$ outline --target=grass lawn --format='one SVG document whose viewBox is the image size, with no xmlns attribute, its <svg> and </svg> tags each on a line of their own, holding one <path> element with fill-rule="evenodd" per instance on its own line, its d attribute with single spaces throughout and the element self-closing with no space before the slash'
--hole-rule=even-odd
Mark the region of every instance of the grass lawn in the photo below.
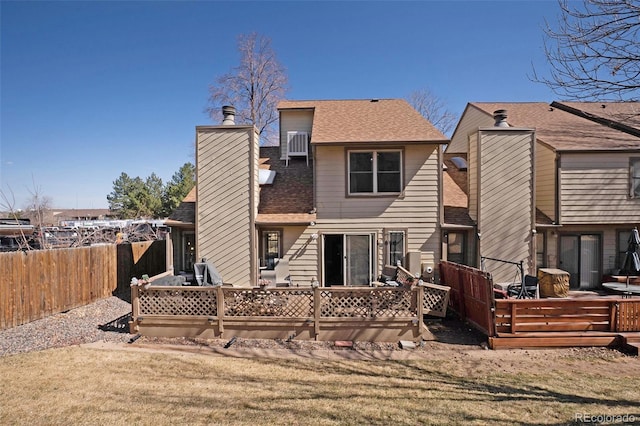
<svg viewBox="0 0 640 426">
<path fill-rule="evenodd" d="M 419 360 L 388 361 L 323 360 L 306 357 L 286 359 L 225 357 L 199 353 L 108 350 L 85 347 L 69 347 L 0 358 L 0 424 L 5 425 L 170 425 L 230 424 L 249 425 L 278 424 L 304 425 L 493 424 L 571 424 L 579 416 L 600 416 L 633 415 L 640 423 L 640 362 L 636 357 L 591 355 L 573 351 L 511 351 L 439 352 Z"/>
</svg>

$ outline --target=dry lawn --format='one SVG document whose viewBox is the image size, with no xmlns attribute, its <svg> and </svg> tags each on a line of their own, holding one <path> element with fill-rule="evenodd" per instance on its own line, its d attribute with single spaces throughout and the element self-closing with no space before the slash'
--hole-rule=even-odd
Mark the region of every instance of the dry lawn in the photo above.
<svg viewBox="0 0 640 426">
<path fill-rule="evenodd" d="M 257 357 L 245 358 L 175 350 L 109 349 L 76 346 L 0 358 L 0 424 L 95 425 L 188 425 L 216 424 L 260 425 L 267 424 L 314 425 L 355 424 L 361 425 L 470 424 L 565 424 L 574 422 L 576 413 L 597 416 L 633 415 L 640 423 L 639 359 L 604 350 L 512 351 L 435 351 L 417 360 L 371 360 L 321 359 L 311 356 L 291 356 L 282 351 L 278 358 Z"/>
</svg>

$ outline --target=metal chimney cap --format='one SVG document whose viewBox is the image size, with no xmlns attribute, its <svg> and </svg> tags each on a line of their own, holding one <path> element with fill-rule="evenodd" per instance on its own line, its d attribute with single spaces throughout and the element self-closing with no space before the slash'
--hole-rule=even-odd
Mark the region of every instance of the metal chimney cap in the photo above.
<svg viewBox="0 0 640 426">
<path fill-rule="evenodd" d="M 507 118 L 508 114 L 506 109 L 500 109 L 495 111 L 494 110 L 493 116 L 495 120 L 495 127 L 509 127 L 508 123 L 507 122 Z"/>
<path fill-rule="evenodd" d="M 235 120 L 236 108 L 232 106 L 228 105 L 224 106 L 222 106 L 222 110 L 223 118 L 222 125 L 233 125 L 235 124 Z"/>
</svg>

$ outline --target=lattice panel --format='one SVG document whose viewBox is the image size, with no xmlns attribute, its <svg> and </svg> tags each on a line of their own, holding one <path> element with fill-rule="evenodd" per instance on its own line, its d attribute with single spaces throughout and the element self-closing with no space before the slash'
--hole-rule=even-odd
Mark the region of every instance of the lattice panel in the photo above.
<svg viewBox="0 0 640 426">
<path fill-rule="evenodd" d="M 415 281 L 415 277 L 409 271 L 405 269 L 400 266 L 396 267 L 396 276 L 395 281 L 406 287 L 411 287 L 411 286 Z"/>
<path fill-rule="evenodd" d="M 423 309 L 425 314 L 433 315 L 443 317 L 445 317 L 449 298 L 449 287 L 426 283 L 424 287 Z"/>
<path fill-rule="evenodd" d="M 415 297 L 415 293 L 411 291 L 391 289 L 382 289 L 378 290 L 372 290 L 371 295 L 373 299 L 373 317 L 402 317 L 413 316 L 417 313 L 415 308 L 411 307 L 416 305 L 412 301 Z"/>
<path fill-rule="evenodd" d="M 412 305 L 411 301 L 414 294 L 410 291 L 401 289 L 369 289 L 365 290 L 346 292 L 342 292 L 321 291 L 321 317 L 366 318 L 387 317 L 410 316 L 415 315 L 415 309 L 412 309 Z"/>
<path fill-rule="evenodd" d="M 287 302 L 283 309 L 283 316 L 290 317 L 313 317 L 313 293 L 308 291 L 295 291 L 287 293 Z"/>
<path fill-rule="evenodd" d="M 217 316 L 217 300 L 215 290 L 209 291 L 199 291 L 186 289 L 174 290 L 176 289 L 147 288 L 149 289 L 140 289 L 139 293 L 140 309 L 140 316 L 149 315 L 180 315 L 203 316 Z"/>
<path fill-rule="evenodd" d="M 309 292 L 298 291 L 258 290 L 231 290 L 225 289 L 225 316 L 230 316 L 247 317 L 251 316 L 264 317 L 308 317 L 312 316 L 313 294 Z"/>
</svg>

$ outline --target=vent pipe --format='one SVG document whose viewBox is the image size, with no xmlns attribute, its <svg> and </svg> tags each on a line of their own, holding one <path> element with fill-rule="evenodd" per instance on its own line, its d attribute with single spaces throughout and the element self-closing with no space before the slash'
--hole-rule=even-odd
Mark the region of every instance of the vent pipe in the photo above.
<svg viewBox="0 0 640 426">
<path fill-rule="evenodd" d="M 507 110 L 505 109 L 502 109 L 494 111 L 493 115 L 495 122 L 494 126 L 497 127 L 509 127 L 508 123 L 507 122 Z"/>
<path fill-rule="evenodd" d="M 236 111 L 235 107 L 231 106 L 223 106 L 222 109 L 223 118 L 222 125 L 235 125 L 235 117 Z"/>
</svg>

